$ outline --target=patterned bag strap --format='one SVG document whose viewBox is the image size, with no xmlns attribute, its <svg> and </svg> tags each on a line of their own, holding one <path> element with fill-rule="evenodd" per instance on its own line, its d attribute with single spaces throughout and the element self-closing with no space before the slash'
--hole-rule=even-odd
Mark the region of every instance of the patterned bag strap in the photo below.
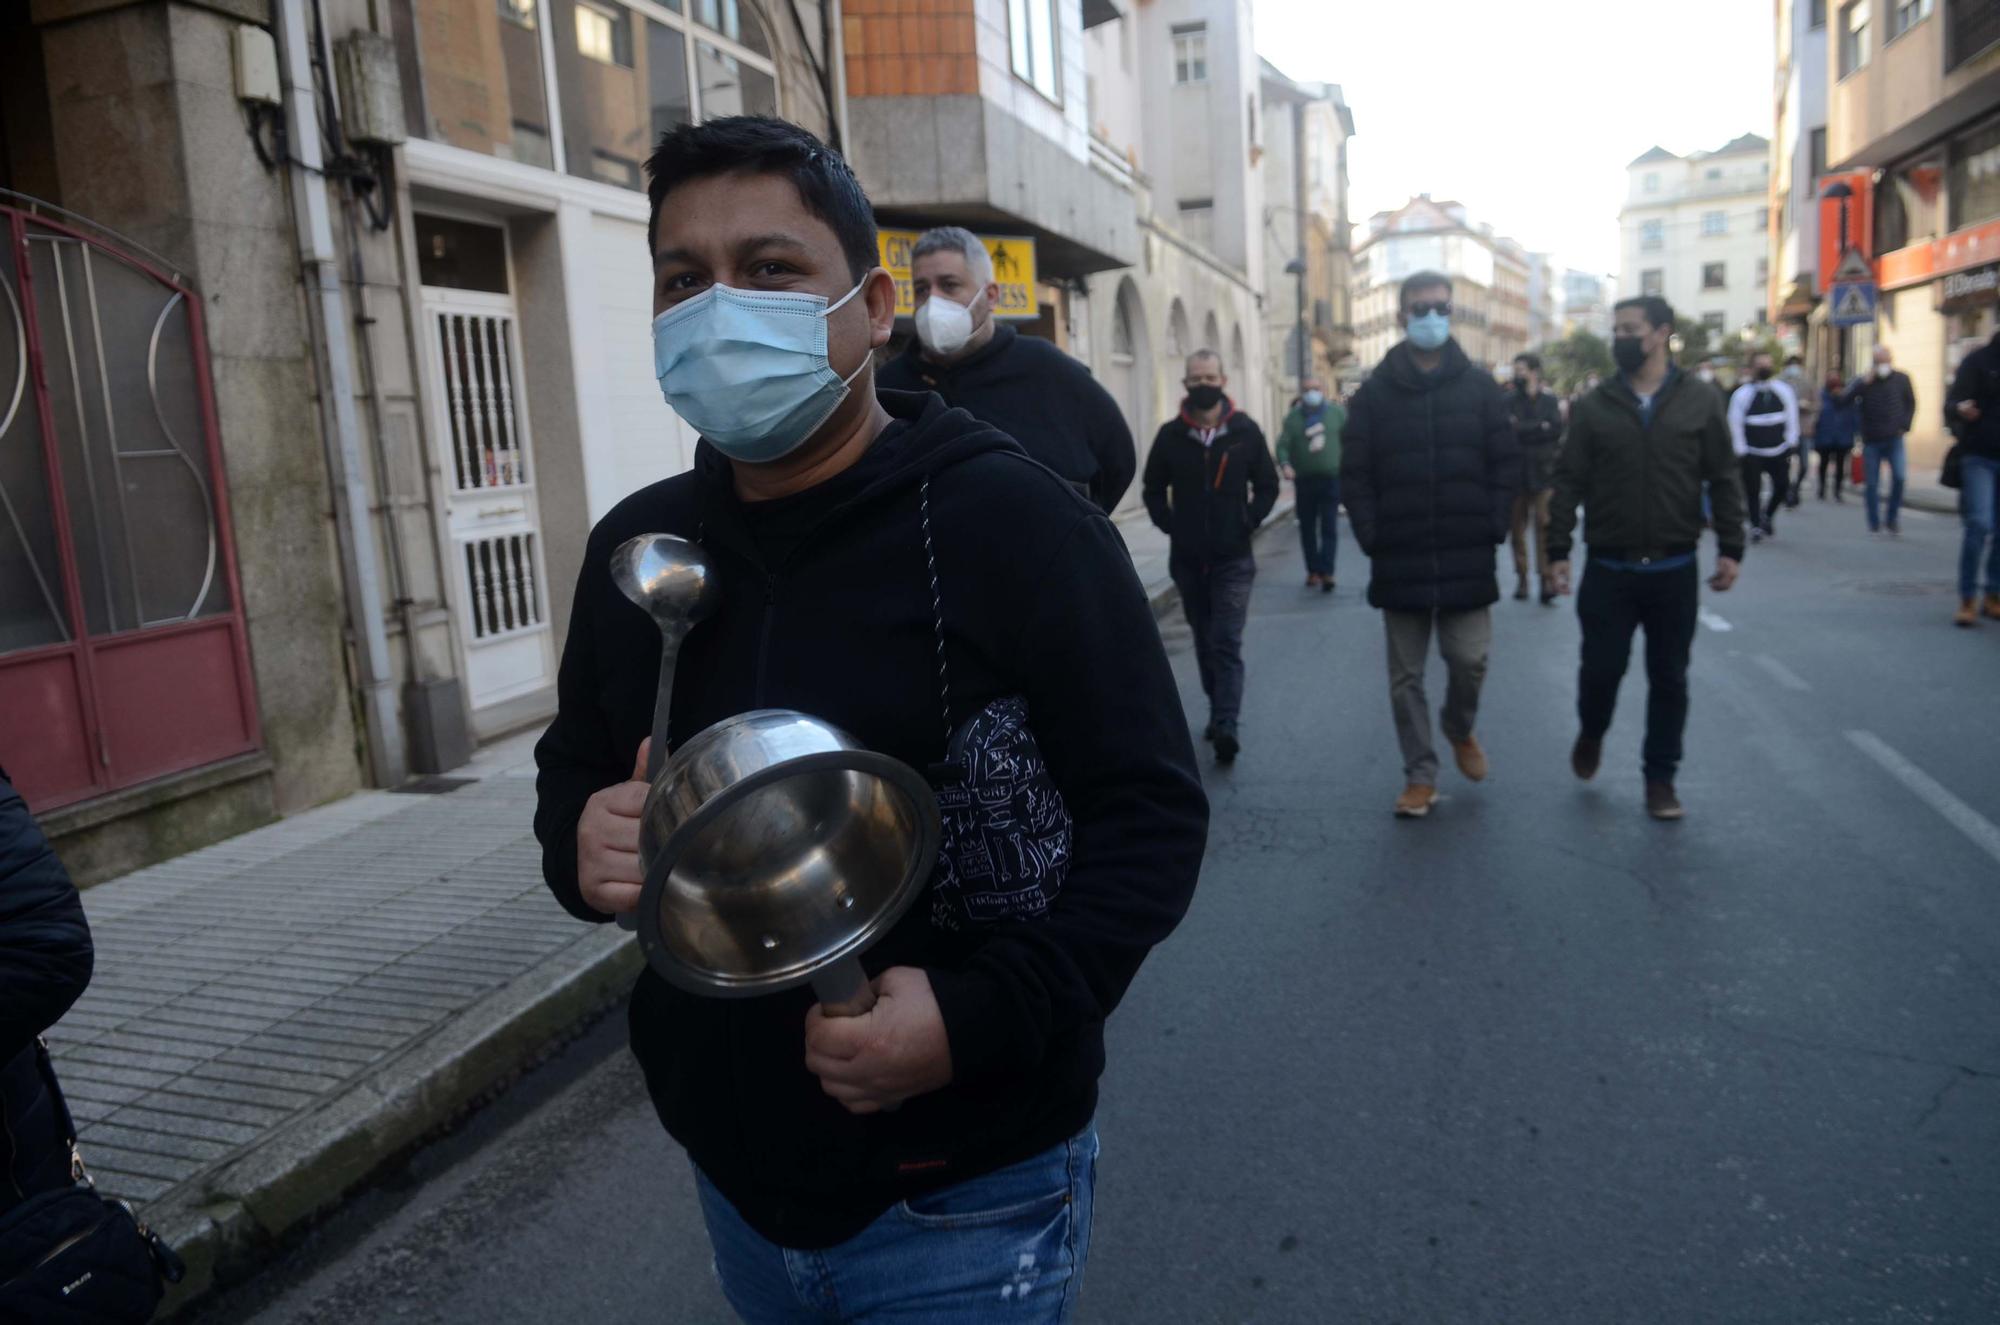
<svg viewBox="0 0 2000 1325">
<path fill-rule="evenodd" d="M 931 598 L 944 745 L 943 764 L 950 763 L 950 749 L 954 733 L 951 717 L 951 696 L 939 574 L 932 529 L 930 506 L 930 478 L 927 474 L 920 487 L 921 527 L 924 541 Z"/>
</svg>

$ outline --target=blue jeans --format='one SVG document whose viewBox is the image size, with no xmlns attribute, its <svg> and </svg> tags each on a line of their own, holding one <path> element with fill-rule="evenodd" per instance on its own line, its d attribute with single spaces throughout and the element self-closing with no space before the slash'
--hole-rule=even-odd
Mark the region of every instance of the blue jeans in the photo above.
<svg viewBox="0 0 2000 1325">
<path fill-rule="evenodd" d="M 727 1301 L 746 1325 L 784 1325 L 835 1322 L 977 1325 L 992 1320 L 1024 1325 L 1060 1325 L 1071 1320 L 1088 1251 L 1098 1138 L 1092 1125 L 1070 1140 L 1014 1165 L 897 1204 L 849 1241 L 817 1252 L 784 1249 L 756 1233 L 697 1168 L 698 1194 L 715 1254 L 715 1270 Z"/>
<path fill-rule="evenodd" d="M 1878 508 L 1879 472 L 1881 463 L 1886 459 L 1890 466 L 1892 478 L 1885 523 L 1893 529 L 1898 526 L 1907 475 L 1907 466 L 1904 438 L 1896 438 L 1865 442 L 1863 448 L 1865 479 L 1865 502 L 1868 525 L 1872 532 L 1882 526 Z"/>
<path fill-rule="evenodd" d="M 1296 512 L 1307 573 L 1331 578 L 1334 573 L 1338 542 L 1337 514 L 1339 499 L 1339 480 L 1335 475 L 1301 476 L 1295 480 Z"/>
<path fill-rule="evenodd" d="M 2000 537 L 1995 537 L 1996 494 L 2000 494 L 2000 460 L 1968 455 L 1962 463 L 1961 509 L 1964 527 L 1959 570 L 1960 598 L 1970 599 L 1976 596 L 1981 553 L 1986 552 L 1985 589 L 1989 594 L 2000 593 Z"/>
</svg>

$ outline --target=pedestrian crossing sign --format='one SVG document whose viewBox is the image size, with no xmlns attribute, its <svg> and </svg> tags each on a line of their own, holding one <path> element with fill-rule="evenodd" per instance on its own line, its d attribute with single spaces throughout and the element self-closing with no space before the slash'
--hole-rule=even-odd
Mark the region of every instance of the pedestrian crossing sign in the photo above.
<svg viewBox="0 0 2000 1325">
<path fill-rule="evenodd" d="M 1830 290 L 1830 321 L 1832 325 L 1842 327 L 1874 323 L 1877 317 L 1878 287 L 1871 281 L 1835 283 Z"/>
</svg>

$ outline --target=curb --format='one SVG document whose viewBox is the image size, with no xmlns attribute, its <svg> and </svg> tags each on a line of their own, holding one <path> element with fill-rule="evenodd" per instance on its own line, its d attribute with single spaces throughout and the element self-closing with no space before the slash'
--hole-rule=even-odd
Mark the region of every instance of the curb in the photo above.
<svg viewBox="0 0 2000 1325">
<path fill-rule="evenodd" d="M 1281 499 L 1271 514 L 1252 534 L 1253 549 L 1273 530 L 1292 523 L 1295 513 L 1295 503 Z M 1169 579 L 1163 586 L 1150 594 L 1149 601 L 1156 620 L 1169 616 L 1180 603 L 1179 589 Z"/>
<path fill-rule="evenodd" d="M 355 1079 L 344 1093 L 266 1137 L 251 1149 L 202 1175 L 186 1190 L 149 1205 L 141 1215 L 185 1259 L 188 1274 L 163 1300 L 158 1318 L 166 1319 L 217 1286 L 245 1278 L 280 1251 L 283 1237 L 353 1193 L 430 1134 L 462 1118 L 488 1092 L 532 1063 L 553 1040 L 581 1020 L 622 998 L 643 962 L 632 936 L 606 925 L 578 939 L 545 962 L 472 1006 L 369 1074 Z"/>
</svg>

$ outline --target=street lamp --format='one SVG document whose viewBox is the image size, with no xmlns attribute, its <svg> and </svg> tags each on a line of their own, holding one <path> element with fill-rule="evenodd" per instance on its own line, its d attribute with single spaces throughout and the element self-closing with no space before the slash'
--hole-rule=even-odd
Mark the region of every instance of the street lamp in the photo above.
<svg viewBox="0 0 2000 1325">
<path fill-rule="evenodd" d="M 1302 258 L 1295 258 L 1286 264 L 1283 272 L 1296 277 L 1298 316 L 1297 315 L 1298 347 L 1297 365 L 1300 390 L 1309 374 L 1308 339 L 1306 315 L 1306 285 L 1307 265 Z"/>
</svg>

